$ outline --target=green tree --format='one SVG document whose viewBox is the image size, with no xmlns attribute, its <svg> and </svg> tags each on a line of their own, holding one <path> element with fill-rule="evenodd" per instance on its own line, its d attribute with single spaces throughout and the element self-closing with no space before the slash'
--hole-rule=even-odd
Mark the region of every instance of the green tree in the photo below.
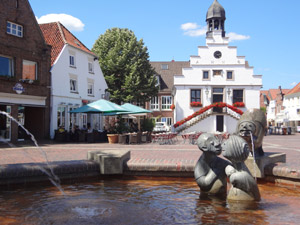
<svg viewBox="0 0 300 225">
<path fill-rule="evenodd" d="M 133 31 L 127 29 L 113 28 L 108 30 L 96 40 L 92 50 L 99 58 L 99 63 L 102 70 L 108 86 L 108 90 L 110 94 L 110 99 L 115 103 L 120 104 L 123 102 L 139 102 L 143 104 L 151 99 L 151 97 L 156 96 L 158 92 L 158 87 L 156 87 L 156 79 L 154 70 L 148 60 L 149 56 L 147 47 L 145 47 L 142 39 L 138 41 Z"/>
</svg>

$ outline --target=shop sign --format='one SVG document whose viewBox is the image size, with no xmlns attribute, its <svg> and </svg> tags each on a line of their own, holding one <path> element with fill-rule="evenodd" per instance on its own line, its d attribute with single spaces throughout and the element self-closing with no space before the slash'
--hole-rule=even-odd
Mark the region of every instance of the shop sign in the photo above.
<svg viewBox="0 0 300 225">
<path fill-rule="evenodd" d="M 16 83 L 14 87 L 13 88 L 14 92 L 15 90 L 17 94 L 22 94 L 25 90 L 25 89 L 22 85 L 21 83 Z"/>
</svg>

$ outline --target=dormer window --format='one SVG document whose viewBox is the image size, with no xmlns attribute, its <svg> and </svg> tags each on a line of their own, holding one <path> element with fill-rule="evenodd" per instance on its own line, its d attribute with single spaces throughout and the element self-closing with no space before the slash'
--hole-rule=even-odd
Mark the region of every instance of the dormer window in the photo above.
<svg viewBox="0 0 300 225">
<path fill-rule="evenodd" d="M 168 70 L 169 68 L 168 69 L 168 64 L 161 64 L 161 69 L 164 70 Z"/>
<path fill-rule="evenodd" d="M 7 33 L 11 35 L 13 35 L 19 37 L 23 37 L 23 26 L 22 26 L 18 24 L 7 21 Z"/>
<path fill-rule="evenodd" d="M 156 86 L 155 84 L 156 88 L 158 86 L 160 86 L 160 77 L 158 75 L 154 76 L 156 77 Z"/>
</svg>

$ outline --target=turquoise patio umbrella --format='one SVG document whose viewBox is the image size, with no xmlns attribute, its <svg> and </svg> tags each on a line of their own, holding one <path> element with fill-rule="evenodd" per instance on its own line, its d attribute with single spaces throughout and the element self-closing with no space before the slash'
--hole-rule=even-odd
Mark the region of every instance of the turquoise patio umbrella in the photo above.
<svg viewBox="0 0 300 225">
<path fill-rule="evenodd" d="M 148 110 L 143 108 L 129 103 L 124 103 L 126 104 L 121 105 L 122 108 L 126 110 L 126 112 L 117 112 L 105 113 L 103 114 L 107 116 L 112 115 L 118 115 L 135 114 L 139 114 L 143 115 L 147 113 L 152 113 L 152 111 Z"/>
<path fill-rule="evenodd" d="M 131 112 L 130 114 L 139 114 L 148 113 L 152 113 L 152 111 L 144 109 L 144 108 L 128 103 L 124 103 L 126 104 L 121 105 L 121 107 Z"/>
<path fill-rule="evenodd" d="M 152 111 L 144 109 L 144 108 L 128 103 L 124 103 L 126 104 L 121 105 L 122 108 L 128 111 L 129 112 L 120 112 L 108 113 L 104 113 L 105 116 L 116 115 L 124 115 L 133 114 L 138 117 L 138 127 L 140 131 L 140 116 L 145 116 L 147 112 L 148 113 L 152 113 Z"/>
<path fill-rule="evenodd" d="M 130 112 L 126 109 L 114 103 L 104 99 L 101 99 L 83 106 L 76 109 L 70 111 L 70 113 L 112 113 L 123 112 L 127 113 Z"/>
</svg>

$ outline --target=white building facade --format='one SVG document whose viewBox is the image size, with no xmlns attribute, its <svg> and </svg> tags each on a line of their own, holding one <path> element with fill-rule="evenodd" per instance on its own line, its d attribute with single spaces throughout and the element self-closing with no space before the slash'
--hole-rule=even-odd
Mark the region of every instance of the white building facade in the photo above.
<svg viewBox="0 0 300 225">
<path fill-rule="evenodd" d="M 214 1 L 207 13 L 207 23 L 208 29 L 206 37 L 206 46 L 202 46 L 198 47 L 198 56 L 190 56 L 190 67 L 182 69 L 182 75 L 176 75 L 174 78 L 174 85 L 175 91 L 174 95 L 175 111 L 175 119 L 178 123 L 201 109 L 214 103 L 220 102 L 232 105 L 235 103 L 241 106 L 239 109 L 243 111 L 250 108 L 260 108 L 260 90 L 262 86 L 262 75 L 253 75 L 253 67 L 250 67 L 244 56 L 237 56 L 237 47 L 229 46 L 229 38 L 225 36 L 224 26 L 225 24 L 225 11 L 218 1 Z M 180 131 L 190 132 L 191 131 L 216 132 L 234 132 L 236 128 L 237 120 L 240 116 L 233 110 L 226 107 L 220 109 L 213 108 L 205 112 L 206 116 L 193 121 L 181 124 L 176 128 Z M 193 102 L 198 102 L 198 107 L 193 106 Z"/>
<path fill-rule="evenodd" d="M 293 127 L 298 131 L 296 132 L 300 132 L 300 83 L 299 83 L 285 95 L 283 101 L 283 106 L 285 107 L 284 112 L 284 113 L 286 117 L 286 121 L 288 121 L 288 123 L 286 125 Z"/>
<path fill-rule="evenodd" d="M 55 132 L 59 127 L 63 127 L 66 130 L 71 130 L 72 126 L 76 125 L 80 128 L 86 128 L 88 123 L 90 123 L 93 129 L 101 129 L 103 125 L 102 117 L 98 114 L 71 114 L 70 111 L 88 103 L 104 98 L 107 85 L 95 54 L 88 49 L 60 23 L 52 23 L 50 24 L 42 24 L 40 25 L 46 39 L 52 47 L 52 57 L 51 80 L 51 109 L 50 134 L 51 138 L 54 138 Z M 63 41 L 63 46 L 58 39 L 54 44 L 50 42 L 58 29 L 58 31 Z M 64 47 L 59 47 L 59 45 Z"/>
</svg>

